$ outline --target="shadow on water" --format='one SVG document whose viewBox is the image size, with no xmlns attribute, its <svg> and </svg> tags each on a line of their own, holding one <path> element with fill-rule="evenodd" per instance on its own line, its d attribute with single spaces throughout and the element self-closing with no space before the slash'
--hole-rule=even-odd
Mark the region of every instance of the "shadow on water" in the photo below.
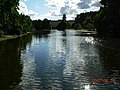
<svg viewBox="0 0 120 90">
<path fill-rule="evenodd" d="M 24 37 L 12 40 L 8 40 L 6 41 L 0 42 L 0 73 L 1 71 L 0 76 L 0 90 L 10 90 L 16 86 L 21 81 L 22 71 L 22 64 L 20 59 L 21 55 L 21 50 L 27 49 L 26 48 L 26 46 L 29 41 L 29 44 L 31 40 L 30 36 L 28 37 Z"/>
<path fill-rule="evenodd" d="M 116 69 L 119 73 L 120 76 L 120 39 L 114 38 L 108 38 L 106 39 L 102 39 L 98 42 L 102 45 L 99 47 L 99 54 L 101 58 L 100 58 L 103 62 L 103 64 L 106 70 L 111 71 L 109 72 L 116 71 Z"/>
<path fill-rule="evenodd" d="M 102 38 L 100 39 L 99 39 L 97 44 L 98 44 L 99 47 L 98 48 L 100 60 L 101 61 L 103 66 L 103 70 L 104 74 L 101 76 L 96 78 L 103 78 L 108 79 L 110 80 L 106 83 L 114 83 L 112 84 L 106 89 L 109 90 L 107 89 L 112 90 L 119 90 L 120 88 L 120 39 L 114 38 Z"/>
</svg>

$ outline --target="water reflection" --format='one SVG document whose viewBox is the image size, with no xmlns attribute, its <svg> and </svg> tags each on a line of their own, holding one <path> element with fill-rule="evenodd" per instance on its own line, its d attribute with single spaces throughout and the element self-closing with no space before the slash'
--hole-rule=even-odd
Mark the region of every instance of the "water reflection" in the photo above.
<svg viewBox="0 0 120 90">
<path fill-rule="evenodd" d="M 119 79 L 117 84 L 112 83 L 110 82 L 109 84 L 104 81 L 100 81 L 101 80 L 106 79 L 104 80 L 111 79 L 107 76 L 112 75 L 108 69 L 106 69 L 108 63 L 111 67 L 112 67 L 111 70 L 114 70 L 113 67 L 116 67 L 118 64 L 115 66 L 111 66 L 113 62 L 116 57 L 114 57 L 113 61 L 109 62 L 108 58 L 104 58 L 109 56 L 109 53 L 112 54 L 112 50 L 111 52 L 106 52 L 105 57 L 104 56 L 104 51 L 101 50 L 107 50 L 106 44 L 110 45 L 106 41 L 101 39 L 92 37 L 88 37 L 76 36 L 74 35 L 75 31 L 66 31 L 65 36 L 63 31 L 51 31 L 51 33 L 47 35 L 38 35 L 33 36 L 32 40 L 31 45 L 30 45 L 28 50 L 21 53 L 21 58 L 23 61 L 23 65 L 22 82 L 18 85 L 16 90 L 18 89 L 29 90 L 35 89 L 36 90 L 87 90 L 113 90 L 115 89 L 114 85 L 118 86 L 116 88 L 120 86 L 119 83 Z M 112 48 L 116 48 L 117 47 L 112 47 L 112 44 L 111 46 Z M 110 43 L 113 41 L 109 41 Z M 116 69 L 119 71 L 117 67 Z M 95 81 L 95 80 L 99 80 L 99 81 Z M 118 79 L 119 75 L 117 78 Z"/>
<path fill-rule="evenodd" d="M 14 40 L 9 40 L 1 42 L 0 43 L 0 72 L 1 70 L 0 77 L 0 90 L 10 90 L 16 86 L 21 80 L 22 72 L 21 74 L 22 70 L 22 64 L 20 60 L 21 54 L 21 49 L 26 49 L 25 47 L 28 40 L 31 40 L 27 38 L 27 40 L 25 37 L 21 37 L 23 38 L 19 38 Z"/>
<path fill-rule="evenodd" d="M 102 38 L 104 39 L 100 39 L 98 45 L 100 46 L 99 49 L 100 60 L 102 61 L 102 64 L 104 68 L 103 69 L 105 74 L 104 77 L 112 79 L 114 79 L 113 84 L 114 85 L 109 87 L 112 88 L 116 90 L 119 90 L 120 88 L 120 48 L 119 50 L 120 46 L 120 40 L 116 38 Z"/>
<path fill-rule="evenodd" d="M 0 80 L 6 79 L 6 77 L 3 77 L 5 74 L 7 70 L 3 65 L 7 65 L 7 67 L 12 67 L 8 69 L 8 70 L 12 73 L 10 77 L 15 77 L 15 79 L 13 78 L 7 78 L 10 83 L 6 84 L 6 82 L 2 85 L 4 89 L 7 86 L 9 87 L 7 88 L 16 87 L 12 90 L 119 90 L 120 88 L 120 81 L 119 77 L 120 77 L 119 73 L 120 69 L 120 61 L 119 63 L 120 55 L 119 57 L 120 51 L 120 41 L 117 39 L 105 39 L 97 38 L 89 36 L 82 36 L 76 35 L 76 31 L 66 31 L 65 33 L 61 31 L 53 30 L 52 30 L 50 34 L 44 35 L 45 34 L 38 35 L 34 35 L 31 37 L 27 37 L 18 41 L 18 44 L 17 42 L 13 40 L 13 44 L 7 45 L 11 42 L 0 44 L 0 60 L 1 71 L 4 71 L 0 79 Z M 8 58 L 12 58 L 12 62 L 9 61 Z M 16 84 L 14 85 L 8 85 L 13 83 L 16 82 Z M 1 56 L 6 56 L 7 54 L 7 57 L 3 57 Z M 6 62 L 2 61 L 6 59 Z M 4 53 L 6 52 L 10 54 L 8 54 Z M 9 48 L 10 45 L 12 48 Z M 0 83 L 1 84 L 2 84 L 2 80 Z M 15 49 L 13 49 L 14 46 Z"/>
<path fill-rule="evenodd" d="M 8 41 L 4 42 L 1 42 L 0 45 L 0 72 L 1 70 L 0 77 L 0 88 L 1 90 L 5 89 L 4 90 L 12 88 L 13 86 L 18 84 L 20 82 L 21 72 L 21 67 L 19 59 L 20 57 L 20 52 L 18 46 L 18 42 L 14 41 Z"/>
</svg>

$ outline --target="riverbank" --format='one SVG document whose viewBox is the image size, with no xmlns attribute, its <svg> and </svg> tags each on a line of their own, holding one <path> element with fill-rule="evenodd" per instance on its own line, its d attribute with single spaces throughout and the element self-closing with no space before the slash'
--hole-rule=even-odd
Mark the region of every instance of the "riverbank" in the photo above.
<svg viewBox="0 0 120 90">
<path fill-rule="evenodd" d="M 92 31 L 83 29 L 79 30 L 76 30 L 72 29 L 72 30 L 76 32 L 75 35 L 82 36 L 97 36 L 97 34 L 96 30 Z M 70 29 L 66 29 L 68 32 Z"/>
<path fill-rule="evenodd" d="M 26 34 L 18 35 L 1 35 L 0 37 L 0 41 L 11 40 L 9 39 L 14 39 L 27 35 L 33 33 L 31 32 L 27 32 Z"/>
<path fill-rule="evenodd" d="M 84 32 L 96 32 L 96 29 L 92 30 L 82 29 L 75 30 L 77 29 L 65 29 L 68 30 L 72 30 Z"/>
</svg>

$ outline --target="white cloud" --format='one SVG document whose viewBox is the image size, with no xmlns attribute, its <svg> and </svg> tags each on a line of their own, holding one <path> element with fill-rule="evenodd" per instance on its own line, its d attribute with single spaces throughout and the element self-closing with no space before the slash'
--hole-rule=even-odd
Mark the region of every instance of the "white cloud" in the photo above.
<svg viewBox="0 0 120 90">
<path fill-rule="evenodd" d="M 38 19 L 38 15 L 39 17 L 38 13 L 35 12 L 31 10 L 29 10 L 27 6 L 24 2 L 20 1 L 19 4 L 19 8 L 18 12 L 21 14 L 22 12 L 22 14 L 27 15 L 31 17 L 31 19 Z"/>
<path fill-rule="evenodd" d="M 61 15 L 65 14 L 70 17 L 68 18 L 70 19 L 74 19 L 72 18 L 77 16 L 76 15 L 83 12 L 94 11 L 99 10 L 100 5 L 99 1 L 100 3 L 100 0 L 59 0 L 61 1 L 57 0 L 49 0 L 48 3 L 48 7 L 51 8 L 51 12 L 48 12 L 52 14 L 51 15 L 57 16 L 57 15 L 61 16 L 59 15 L 63 16 Z"/>
<path fill-rule="evenodd" d="M 46 18 L 51 19 L 61 19 L 63 14 L 66 14 L 67 15 L 67 19 L 72 19 L 76 17 L 76 15 L 81 13 L 84 12 L 94 11 L 99 10 L 100 5 L 99 1 L 100 3 L 100 0 L 45 0 L 46 2 L 45 6 L 49 8 L 48 14 L 47 12 L 45 15 L 41 15 L 33 11 L 28 9 L 27 4 L 26 6 L 25 2 L 30 2 L 29 0 L 23 0 L 24 2 L 20 1 L 20 5 L 19 6 L 20 10 L 19 11 L 18 9 L 19 13 L 24 13 L 22 14 L 28 15 L 32 18 L 30 19 L 42 19 Z"/>
<path fill-rule="evenodd" d="M 19 5 L 19 11 L 18 9 L 19 13 L 21 13 L 27 15 L 28 13 L 28 9 L 24 2 L 21 2 L 20 0 Z"/>
</svg>

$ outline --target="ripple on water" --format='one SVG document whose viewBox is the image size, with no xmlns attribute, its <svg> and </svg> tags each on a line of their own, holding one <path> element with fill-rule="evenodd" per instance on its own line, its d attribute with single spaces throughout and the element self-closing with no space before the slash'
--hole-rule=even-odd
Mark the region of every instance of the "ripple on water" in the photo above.
<svg viewBox="0 0 120 90">
<path fill-rule="evenodd" d="M 65 35 L 64 37 L 62 31 L 54 31 L 47 37 L 38 37 L 40 38 L 33 37 L 32 46 L 27 49 L 27 51 L 21 52 L 21 58 L 23 65 L 23 67 L 21 81 L 15 90 L 114 90 L 113 88 L 108 85 L 93 84 L 92 81 L 95 77 L 102 78 L 100 77 L 105 77 L 105 70 L 104 65 L 101 59 L 101 58 L 105 58 L 100 56 L 101 53 L 99 49 L 100 48 L 97 39 L 93 37 L 89 37 L 75 36 L 74 37 L 75 31 L 67 31 L 66 37 Z M 116 84 L 118 86 L 120 86 L 120 85 Z"/>
</svg>

